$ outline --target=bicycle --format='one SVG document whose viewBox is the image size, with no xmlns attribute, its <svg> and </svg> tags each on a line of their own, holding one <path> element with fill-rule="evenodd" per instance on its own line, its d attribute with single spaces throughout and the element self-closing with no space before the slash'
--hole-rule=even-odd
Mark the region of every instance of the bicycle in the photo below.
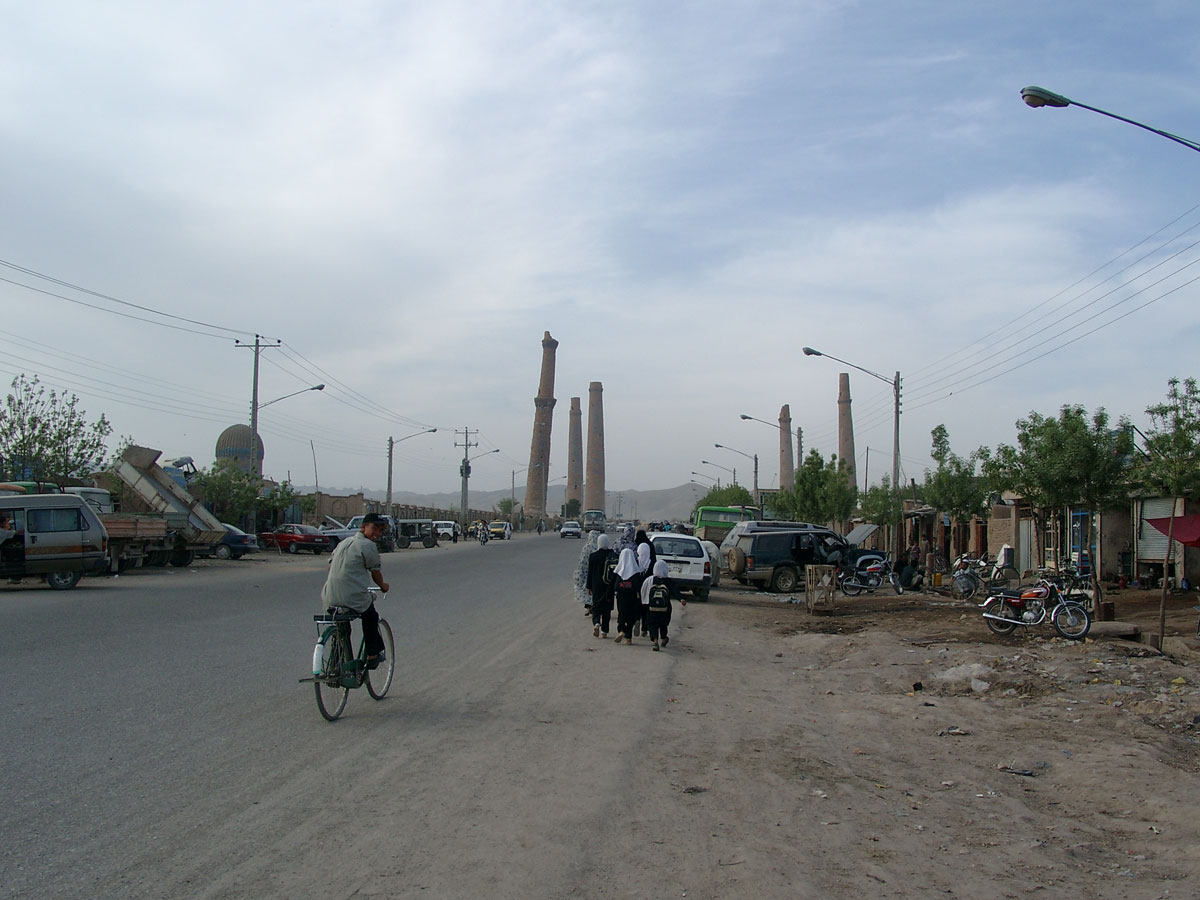
<svg viewBox="0 0 1200 900">
<path fill-rule="evenodd" d="M 361 614 L 346 607 L 335 607 L 333 613 L 313 615 L 319 637 L 313 655 L 313 675 L 299 682 L 313 682 L 318 709 L 325 719 L 332 722 L 341 715 L 347 702 L 349 690 L 365 686 L 372 699 L 380 700 L 385 696 L 393 680 L 395 664 L 393 635 L 388 622 L 381 618 L 379 622 L 379 630 L 383 643 L 381 659 L 376 668 L 372 669 L 367 665 L 365 637 L 361 638 L 357 654 L 352 654 L 351 631 L 350 623 Z"/>
</svg>

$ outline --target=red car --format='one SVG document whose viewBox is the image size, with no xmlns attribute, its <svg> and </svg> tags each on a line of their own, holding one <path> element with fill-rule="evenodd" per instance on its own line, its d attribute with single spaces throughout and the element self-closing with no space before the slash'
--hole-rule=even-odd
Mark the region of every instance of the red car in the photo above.
<svg viewBox="0 0 1200 900">
<path fill-rule="evenodd" d="M 335 542 L 312 526 L 295 524 L 289 524 L 278 527 L 275 531 L 260 534 L 260 543 L 265 547 L 282 549 L 292 554 L 304 550 L 318 554 L 331 550 Z"/>
</svg>

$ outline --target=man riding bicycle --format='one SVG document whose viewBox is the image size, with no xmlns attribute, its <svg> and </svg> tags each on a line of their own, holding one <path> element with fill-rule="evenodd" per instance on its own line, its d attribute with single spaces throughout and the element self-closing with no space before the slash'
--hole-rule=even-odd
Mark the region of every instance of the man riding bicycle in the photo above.
<svg viewBox="0 0 1200 900">
<path fill-rule="evenodd" d="M 375 608 L 370 588 L 372 582 L 386 594 L 390 586 L 382 578 L 380 557 L 376 542 L 382 537 L 388 526 L 386 517 L 375 513 L 368 513 L 363 519 L 359 533 L 340 542 L 333 552 L 329 565 L 329 572 L 321 594 L 323 608 L 331 612 L 336 607 L 346 607 L 360 614 L 366 648 L 368 669 L 375 669 L 383 659 L 383 642 L 378 629 L 379 616 Z"/>
</svg>

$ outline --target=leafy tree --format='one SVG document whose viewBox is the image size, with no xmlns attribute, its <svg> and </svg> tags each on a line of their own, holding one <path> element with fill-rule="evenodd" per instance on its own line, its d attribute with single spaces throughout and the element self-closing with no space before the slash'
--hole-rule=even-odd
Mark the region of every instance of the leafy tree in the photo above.
<svg viewBox="0 0 1200 900">
<path fill-rule="evenodd" d="M 1129 456 L 1133 448 L 1127 419 L 1121 418 L 1116 429 L 1111 429 L 1108 415 L 1102 407 L 1089 417 L 1081 405 L 1063 405 L 1057 418 L 1045 417 L 1035 412 L 1017 422 L 1018 446 L 1001 445 L 992 453 L 979 451 L 983 471 L 995 490 L 1011 490 L 1029 501 L 1034 508 L 1040 535 L 1047 511 L 1055 525 L 1055 565 L 1059 562 L 1058 536 L 1061 532 L 1060 515 L 1070 505 L 1085 505 L 1093 512 L 1110 506 L 1122 499 L 1128 480 Z M 1093 539 L 1089 516 L 1088 547 Z"/>
<path fill-rule="evenodd" d="M 795 521 L 805 521 L 817 523 L 845 523 L 852 515 L 857 497 L 857 490 L 848 477 L 848 464 L 834 455 L 825 461 L 817 450 L 811 450 L 795 473 L 793 488 L 779 490 L 776 502 L 779 514 Z"/>
<path fill-rule="evenodd" d="M 889 476 L 884 474 L 879 485 L 872 485 L 858 495 L 859 510 L 864 518 L 870 522 L 879 524 L 886 523 L 892 524 L 900 522 L 903 510 L 903 497 L 901 491 L 893 488 Z"/>
<path fill-rule="evenodd" d="M 938 467 L 933 471 L 926 470 L 923 491 L 926 502 L 960 522 L 970 521 L 974 516 L 985 517 L 988 511 L 987 502 L 989 493 L 986 481 L 976 473 L 978 453 L 963 459 L 951 451 L 948 430 L 940 423 L 931 433 L 931 455 Z M 964 548 L 955 548 L 959 553 Z"/>
<path fill-rule="evenodd" d="M 575 498 L 571 498 L 566 503 L 564 507 L 564 517 L 568 519 L 576 519 L 580 516 L 581 510 L 581 503 L 579 499 Z"/>
<path fill-rule="evenodd" d="M 1188 378 L 1182 382 L 1174 378 L 1169 381 L 1166 401 L 1146 408 L 1152 424 L 1145 441 L 1148 457 L 1139 467 L 1140 480 L 1150 495 L 1173 498 L 1172 517 L 1168 526 L 1167 561 L 1172 557 L 1174 510 L 1180 498 L 1200 496 L 1200 390 L 1195 379 Z M 1165 563 L 1160 602 L 1159 645 L 1161 650 L 1165 632 L 1167 584 Z"/>
<path fill-rule="evenodd" d="M 500 498 L 495 507 L 502 518 L 508 518 L 511 514 L 515 506 L 515 500 L 510 497 Z"/>
<path fill-rule="evenodd" d="M 7 480 L 31 480 L 60 482 L 89 475 L 101 467 L 106 453 L 106 441 L 113 431 L 103 413 L 96 421 L 88 423 L 85 410 L 78 409 L 78 397 L 72 394 L 60 394 L 43 386 L 35 374 L 31 380 L 21 373 L 11 381 L 12 392 L 6 397 L 4 414 L 0 419 L 0 476 Z"/>
<path fill-rule="evenodd" d="M 194 481 L 202 490 L 206 501 L 212 508 L 216 516 L 223 521 L 241 521 L 254 509 L 262 487 L 262 480 L 254 473 L 244 471 L 230 461 L 220 460 L 210 470 L 199 472 Z"/>
<path fill-rule="evenodd" d="M 693 514 L 700 506 L 732 507 L 747 506 L 753 506 L 753 497 L 747 489 L 739 485 L 729 485 L 719 488 L 714 487 L 693 506 Z"/>
</svg>

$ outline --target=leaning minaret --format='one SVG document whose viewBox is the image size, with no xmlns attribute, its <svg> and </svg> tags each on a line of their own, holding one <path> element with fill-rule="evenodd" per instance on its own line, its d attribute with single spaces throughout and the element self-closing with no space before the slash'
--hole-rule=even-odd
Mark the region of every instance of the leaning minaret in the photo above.
<svg viewBox="0 0 1200 900">
<path fill-rule="evenodd" d="M 553 396 L 555 375 L 555 356 L 558 343 L 546 330 L 542 343 L 543 351 L 538 395 L 534 399 L 535 413 L 524 505 L 526 515 L 544 515 L 550 462 L 552 413 L 556 401 Z"/>
<path fill-rule="evenodd" d="M 586 451 L 586 477 L 584 506 L 585 510 L 596 509 L 605 511 L 605 475 L 602 383 L 597 381 L 589 383 L 588 437 Z"/>
<path fill-rule="evenodd" d="M 583 451 L 581 397 L 572 397 L 570 401 L 566 498 L 567 503 L 574 500 L 580 505 L 579 514 L 582 515 L 583 487 Z"/>
<path fill-rule="evenodd" d="M 856 485 L 855 462 L 855 453 L 851 405 L 849 373 L 840 373 L 839 380 L 838 412 L 838 453 L 840 460 L 846 461 L 847 471 L 847 481 L 852 486 Z"/>
<path fill-rule="evenodd" d="M 780 456 L 779 471 L 779 485 L 781 489 L 792 489 L 794 482 L 794 463 L 792 441 L 790 407 L 787 403 L 781 407 L 779 415 Z"/>
</svg>

